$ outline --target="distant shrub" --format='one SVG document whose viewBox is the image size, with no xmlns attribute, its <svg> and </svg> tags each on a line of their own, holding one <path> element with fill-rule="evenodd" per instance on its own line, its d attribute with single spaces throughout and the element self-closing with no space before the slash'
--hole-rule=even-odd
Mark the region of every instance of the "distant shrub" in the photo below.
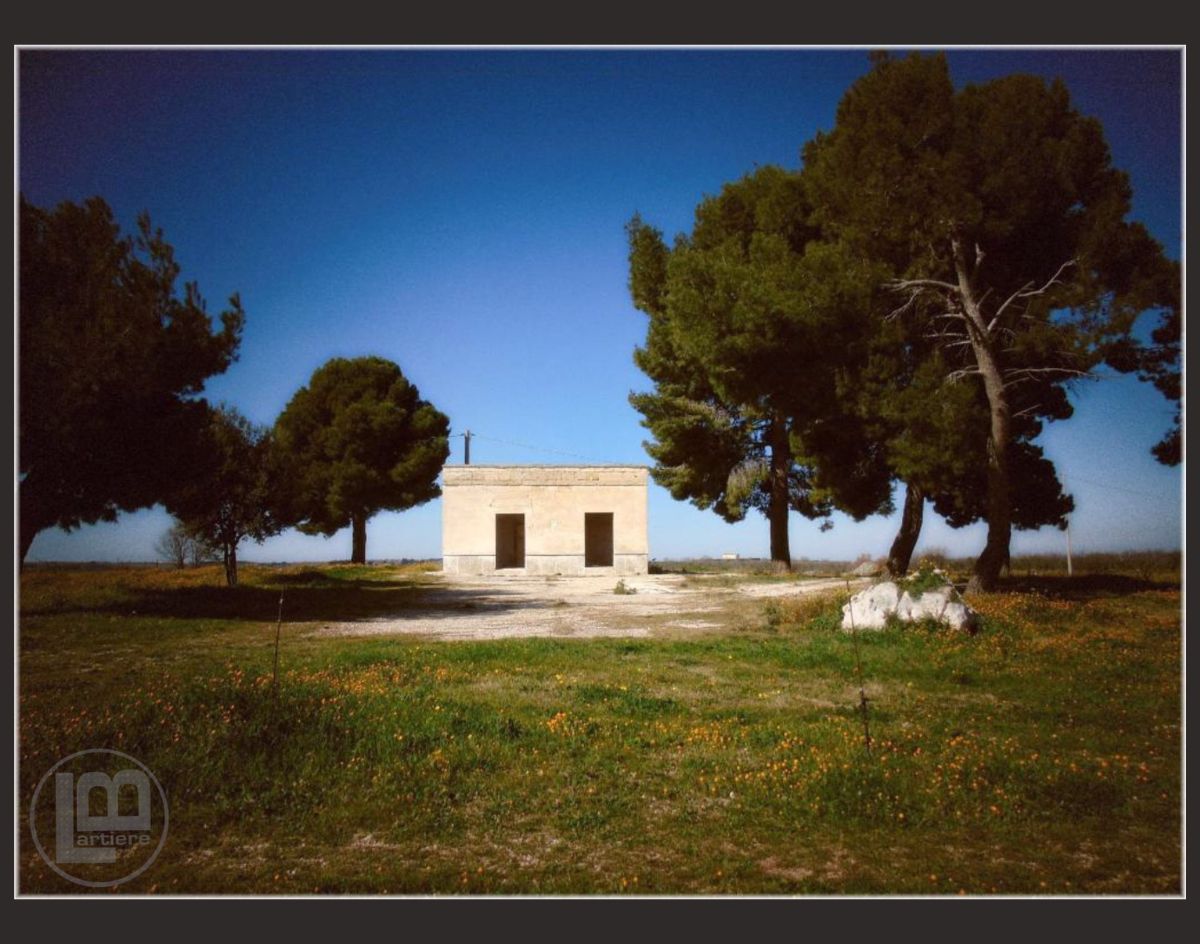
<svg viewBox="0 0 1200 944">
<path fill-rule="evenodd" d="M 782 608 L 777 601 L 772 600 L 763 605 L 763 613 L 767 628 L 773 631 L 777 631 L 784 618 L 784 613 Z"/>
<path fill-rule="evenodd" d="M 1074 554 L 1072 561 L 1073 575 L 1125 576 L 1145 581 L 1179 581 L 1181 573 L 1181 551 L 1149 550 Z M 1029 554 L 1012 557 L 1012 570 L 1014 576 L 1040 576 L 1067 575 L 1067 563 L 1065 554 Z"/>
<path fill-rule="evenodd" d="M 927 564 L 931 567 L 946 570 L 950 569 L 952 563 L 952 559 L 947 550 L 942 547 L 932 547 L 922 551 L 919 558 L 918 569 Z"/>
<path fill-rule="evenodd" d="M 807 631 L 839 628 L 841 619 L 841 605 L 844 601 L 844 595 L 821 593 L 814 593 L 768 600 L 763 606 L 763 627 L 772 632 L 803 630 Z"/>
</svg>

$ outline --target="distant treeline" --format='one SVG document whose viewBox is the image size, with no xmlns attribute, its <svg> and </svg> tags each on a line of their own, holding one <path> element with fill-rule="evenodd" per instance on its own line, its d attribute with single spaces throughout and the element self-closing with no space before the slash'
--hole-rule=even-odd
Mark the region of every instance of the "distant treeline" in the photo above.
<svg viewBox="0 0 1200 944">
<path fill-rule="evenodd" d="M 174 568 L 174 563 L 159 561 L 28 561 L 24 567 L 33 568 L 68 570 L 84 570 L 126 568 L 144 568 L 167 569 Z M 369 566 L 405 566 L 421 564 L 441 565 L 441 558 L 403 558 L 372 560 Z M 335 565 L 348 563 L 344 561 L 313 562 L 301 561 L 243 561 L 243 563 L 259 567 L 294 567 L 308 563 L 320 565 L 329 564 Z M 221 562 L 216 561 L 199 566 L 213 566 Z"/>
</svg>

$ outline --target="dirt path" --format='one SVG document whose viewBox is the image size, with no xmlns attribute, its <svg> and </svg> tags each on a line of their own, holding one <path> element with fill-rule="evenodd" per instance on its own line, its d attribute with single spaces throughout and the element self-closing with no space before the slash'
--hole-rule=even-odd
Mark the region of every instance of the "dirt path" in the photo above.
<svg viewBox="0 0 1200 944">
<path fill-rule="evenodd" d="M 623 578 L 628 593 L 616 594 L 614 577 L 448 577 L 436 574 L 411 608 L 390 618 L 314 624 L 309 635 L 342 636 L 418 635 L 445 640 L 470 640 L 533 637 L 640 637 L 663 631 L 702 630 L 720 627 L 730 609 L 755 599 L 844 589 L 845 580 L 728 583 L 725 579 L 692 578 L 675 575 L 652 575 Z"/>
</svg>

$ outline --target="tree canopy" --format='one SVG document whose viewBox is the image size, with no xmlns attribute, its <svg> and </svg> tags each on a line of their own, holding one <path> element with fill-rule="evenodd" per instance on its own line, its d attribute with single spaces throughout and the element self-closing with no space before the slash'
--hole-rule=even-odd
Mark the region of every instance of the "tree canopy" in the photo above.
<svg viewBox="0 0 1200 944">
<path fill-rule="evenodd" d="M 38 532 L 49 527 L 75 528 L 161 501 L 194 464 L 209 408 L 199 396 L 208 377 L 223 372 L 235 358 L 245 318 L 237 295 L 232 296 L 216 331 L 195 282 L 187 282 L 181 295 L 175 290 L 180 268 L 164 235 L 141 214 L 136 237 L 123 236 L 109 206 L 97 196 L 79 205 L 67 202 L 48 212 L 21 199 L 19 215 L 19 443 L 20 554 L 23 559 Z"/>
<path fill-rule="evenodd" d="M 167 509 L 181 521 L 187 534 L 206 545 L 220 550 L 224 562 L 227 585 L 237 586 L 237 552 L 239 544 L 247 538 L 260 542 L 283 529 L 275 507 L 275 497 L 282 488 L 282 479 L 268 429 L 253 424 L 232 407 L 224 406 L 210 412 L 209 422 L 203 434 L 203 450 L 197 463 L 165 502 Z"/>
<path fill-rule="evenodd" d="M 277 455 L 286 472 L 279 498 L 282 517 L 306 533 L 330 535 L 349 525 L 353 528 L 352 562 L 366 562 L 366 521 L 379 510 L 403 510 L 425 503 L 441 494 L 436 479 L 449 454 L 449 419 L 421 397 L 416 387 L 406 379 L 397 364 L 379 357 L 334 358 L 315 371 L 308 384 L 294 395 L 275 423 Z"/>
</svg>

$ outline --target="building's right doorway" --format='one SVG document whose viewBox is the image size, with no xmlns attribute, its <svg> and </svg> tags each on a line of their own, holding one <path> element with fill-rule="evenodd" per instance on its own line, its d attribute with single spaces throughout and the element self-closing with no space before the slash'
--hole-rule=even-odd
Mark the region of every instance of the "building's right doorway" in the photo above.
<svg viewBox="0 0 1200 944">
<path fill-rule="evenodd" d="M 525 523 L 523 514 L 496 514 L 496 569 L 525 568 Z"/>
<path fill-rule="evenodd" d="M 585 513 L 585 567 L 613 567 L 613 513 Z"/>
</svg>

